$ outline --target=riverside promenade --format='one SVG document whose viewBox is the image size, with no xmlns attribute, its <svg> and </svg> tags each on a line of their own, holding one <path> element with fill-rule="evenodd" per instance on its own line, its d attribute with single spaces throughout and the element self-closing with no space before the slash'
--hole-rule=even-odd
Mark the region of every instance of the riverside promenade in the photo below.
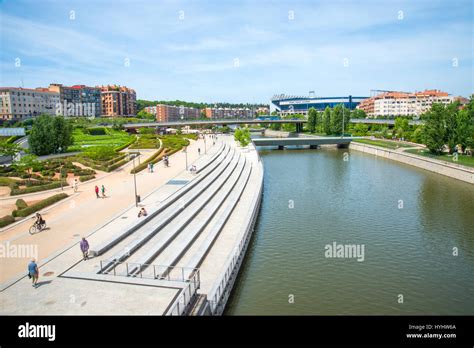
<svg viewBox="0 0 474 348">
<path fill-rule="evenodd" d="M 197 172 L 193 173 L 184 170 L 161 185 L 141 200 L 148 213 L 147 217 L 138 217 L 138 207 L 130 207 L 94 231 L 77 231 L 83 235 L 88 235 L 92 258 L 83 262 L 78 243 L 66 248 L 40 266 L 39 287 L 33 288 L 28 277 L 24 276 L 4 287 L 0 293 L 0 312 L 5 315 L 79 314 L 130 315 L 192 315 L 221 314 L 236 278 L 252 233 L 260 202 L 263 183 L 263 166 L 253 145 L 243 149 L 236 145 L 232 137 L 221 135 L 207 153 L 191 163 L 195 164 Z"/>
</svg>

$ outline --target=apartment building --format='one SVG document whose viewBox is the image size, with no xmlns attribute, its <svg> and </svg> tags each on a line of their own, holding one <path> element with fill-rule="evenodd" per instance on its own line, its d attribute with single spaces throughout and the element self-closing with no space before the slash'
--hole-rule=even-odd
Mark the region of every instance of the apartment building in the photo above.
<svg viewBox="0 0 474 348">
<path fill-rule="evenodd" d="M 25 118 L 38 116 L 42 114 L 48 114 L 53 115 L 57 114 L 57 107 L 60 103 L 60 94 L 43 88 L 33 89 L 9 87 L 2 87 L 0 90 L 0 119 L 5 120 L 20 120 Z"/>
<path fill-rule="evenodd" d="M 108 117 L 127 116 L 131 116 L 136 115 L 137 111 L 136 98 L 136 93 L 134 89 L 128 88 L 124 86 L 112 85 L 106 86 L 99 86 L 101 93 L 102 111 L 102 115 Z"/>
<path fill-rule="evenodd" d="M 254 118 L 254 110 L 247 108 L 204 108 L 205 117 L 213 119 L 234 118 Z"/>
<path fill-rule="evenodd" d="M 49 91 L 59 93 L 60 97 L 60 114 L 67 116 L 89 116 L 100 117 L 102 113 L 101 108 L 101 91 L 99 87 L 91 87 L 83 85 L 66 86 L 54 83 L 49 86 Z"/>
<path fill-rule="evenodd" d="M 430 109 L 433 103 L 448 104 L 460 98 L 458 97 L 450 96 L 448 93 L 437 90 L 426 90 L 424 91 L 411 93 L 407 92 L 386 92 L 364 100 L 356 107 L 360 109 L 364 110 L 368 117 L 384 116 L 384 117 L 407 116 L 419 116 Z"/>
<path fill-rule="evenodd" d="M 198 119 L 200 116 L 200 109 L 196 108 L 181 106 L 175 106 L 169 105 L 159 104 L 155 106 L 145 107 L 144 110 L 149 113 L 155 115 L 157 122 L 170 122 L 183 120 L 187 120 Z"/>
</svg>

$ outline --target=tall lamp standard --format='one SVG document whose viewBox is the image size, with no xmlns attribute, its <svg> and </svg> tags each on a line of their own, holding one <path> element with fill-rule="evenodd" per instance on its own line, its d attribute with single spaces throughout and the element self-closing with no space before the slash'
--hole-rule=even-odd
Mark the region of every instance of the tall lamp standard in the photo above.
<svg viewBox="0 0 474 348">
<path fill-rule="evenodd" d="M 61 190 L 63 191 L 63 185 L 62 176 L 63 168 L 63 164 L 61 164 L 60 167 L 59 174 L 59 178 L 61 186 Z M 58 150 L 60 154 L 62 149 L 60 146 L 58 149 Z"/>
<path fill-rule="evenodd" d="M 342 108 L 343 106 L 342 110 L 343 114 L 342 125 L 342 133 L 341 138 L 345 137 L 344 136 L 344 120 L 345 122 L 344 118 L 345 120 L 344 114 L 344 110 L 345 108 L 343 104 Z"/>
<path fill-rule="evenodd" d="M 187 171 L 188 167 L 188 163 L 187 150 L 187 146 L 185 146 L 183 150 L 183 151 L 185 154 L 185 164 L 186 166 L 185 168 Z"/>
<path fill-rule="evenodd" d="M 133 166 L 134 182 L 134 186 L 135 198 L 135 202 L 137 208 L 138 206 L 138 201 L 137 188 L 136 179 L 135 162 L 135 156 L 132 157 L 133 161 Z"/>
</svg>

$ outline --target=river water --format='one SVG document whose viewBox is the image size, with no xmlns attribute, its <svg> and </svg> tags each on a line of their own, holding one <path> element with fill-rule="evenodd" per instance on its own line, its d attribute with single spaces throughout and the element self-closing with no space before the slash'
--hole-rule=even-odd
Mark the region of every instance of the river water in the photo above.
<svg viewBox="0 0 474 348">
<path fill-rule="evenodd" d="M 393 161 L 346 149 L 327 147 L 316 150 L 303 149 L 285 150 L 259 150 L 265 169 L 263 201 L 255 232 L 226 310 L 225 315 L 248 315 L 299 314 L 303 315 L 370 314 L 474 314 L 474 185 Z M 335 248 L 343 248 L 343 257 L 327 257 L 335 242 Z M 349 250 L 360 252 L 350 254 Z"/>
</svg>

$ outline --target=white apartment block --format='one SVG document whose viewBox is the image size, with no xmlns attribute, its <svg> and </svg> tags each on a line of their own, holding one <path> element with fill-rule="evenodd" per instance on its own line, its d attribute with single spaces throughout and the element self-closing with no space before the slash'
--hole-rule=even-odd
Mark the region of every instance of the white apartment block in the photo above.
<svg viewBox="0 0 474 348">
<path fill-rule="evenodd" d="M 419 116 L 430 109 L 433 103 L 448 104 L 458 99 L 460 97 L 455 97 L 448 94 L 448 93 L 436 90 L 424 90 L 426 91 L 413 93 L 397 92 L 387 92 L 362 101 L 362 102 L 356 107 L 365 111 L 368 117 L 383 116 L 389 117 L 402 116 Z"/>
<path fill-rule="evenodd" d="M 42 89 L 32 89 L 8 87 L 0 88 L 0 119 L 7 120 L 18 120 L 29 117 L 33 117 L 45 114 L 55 115 L 57 107 L 60 103 L 60 95 L 57 93 Z"/>
</svg>

